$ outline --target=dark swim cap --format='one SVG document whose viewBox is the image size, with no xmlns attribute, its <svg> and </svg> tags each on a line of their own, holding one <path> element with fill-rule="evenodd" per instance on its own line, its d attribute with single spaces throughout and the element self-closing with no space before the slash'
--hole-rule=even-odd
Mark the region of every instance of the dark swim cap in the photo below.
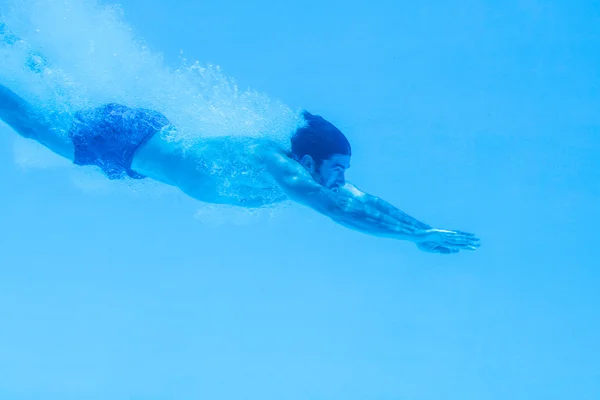
<svg viewBox="0 0 600 400">
<path fill-rule="evenodd" d="M 314 115 L 304 110 L 302 115 L 306 121 L 306 125 L 298 129 L 291 138 L 291 153 L 297 160 L 301 160 L 305 155 L 309 155 L 317 162 L 327 159 L 336 154 L 351 155 L 351 147 L 349 142 L 342 132 L 332 124 L 320 116 Z"/>
</svg>

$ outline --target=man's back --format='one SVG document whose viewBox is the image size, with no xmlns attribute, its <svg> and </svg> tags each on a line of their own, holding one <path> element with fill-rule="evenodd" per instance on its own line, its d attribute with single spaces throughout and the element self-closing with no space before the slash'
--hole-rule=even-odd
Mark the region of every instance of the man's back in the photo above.
<svg viewBox="0 0 600 400">
<path fill-rule="evenodd" d="M 132 170 L 154 179 L 177 187 L 190 196 L 205 202 L 238 205 L 248 207 L 258 207 L 284 200 L 286 197 L 260 160 L 266 148 L 276 150 L 276 144 L 248 137 L 217 137 L 197 139 L 192 142 L 178 138 L 176 130 L 169 128 L 158 133 L 138 149 L 132 163 Z"/>
</svg>

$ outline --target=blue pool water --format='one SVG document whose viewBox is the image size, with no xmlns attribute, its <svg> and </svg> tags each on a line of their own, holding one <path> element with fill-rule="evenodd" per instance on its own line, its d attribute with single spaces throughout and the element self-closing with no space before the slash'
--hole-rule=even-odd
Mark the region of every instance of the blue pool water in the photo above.
<svg viewBox="0 0 600 400">
<path fill-rule="evenodd" d="M 410 243 L 379 239 L 349 231 L 302 207 L 289 204 L 248 212 L 236 208 L 204 205 L 151 181 L 110 182 L 94 169 L 74 166 L 0 125 L 0 143 L 0 399 L 370 399 L 475 400 L 600 399 L 600 258 L 596 251 L 600 216 L 600 56 L 600 9 L 595 2 L 492 1 L 344 2 L 333 0 L 252 1 L 122 0 L 117 8 L 112 1 L 56 0 L 0 0 L 0 13 L 8 28 L 22 40 L 0 46 L 0 82 L 59 118 L 79 108 L 112 100 L 157 109 L 179 126 L 184 138 L 215 135 L 264 135 L 283 141 L 302 107 L 326 117 L 346 132 L 353 145 L 353 163 L 347 179 L 436 227 L 473 231 L 483 239 L 480 251 L 443 257 L 420 252 Z M 32 54 L 43 54 L 49 65 L 41 74 L 26 66 Z"/>
</svg>

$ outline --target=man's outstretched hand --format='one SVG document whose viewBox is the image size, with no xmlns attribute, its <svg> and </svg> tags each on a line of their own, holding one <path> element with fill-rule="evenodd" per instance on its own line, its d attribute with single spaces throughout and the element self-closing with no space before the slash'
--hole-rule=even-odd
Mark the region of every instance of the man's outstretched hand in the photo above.
<svg viewBox="0 0 600 400">
<path fill-rule="evenodd" d="M 475 250 L 480 247 L 479 239 L 473 234 L 460 231 L 454 231 L 435 229 L 428 229 L 420 232 L 417 244 L 418 248 L 426 252 L 442 254 L 452 254 L 457 253 L 462 250 Z"/>
</svg>

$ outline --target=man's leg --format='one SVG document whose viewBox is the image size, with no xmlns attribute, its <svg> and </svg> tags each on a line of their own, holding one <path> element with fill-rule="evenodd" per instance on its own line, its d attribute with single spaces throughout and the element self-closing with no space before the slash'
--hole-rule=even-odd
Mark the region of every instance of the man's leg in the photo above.
<svg viewBox="0 0 600 400">
<path fill-rule="evenodd" d="M 50 125 L 48 119 L 15 93 L 11 90 L 0 84 L 0 119 L 6 123 L 20 135 L 26 138 L 30 138 L 40 143 L 54 152 L 70 160 L 73 160 L 74 149 L 71 141 L 66 133 Z"/>
<path fill-rule="evenodd" d="M 6 123 L 19 134 L 26 138 L 30 138 L 37 141 L 54 152 L 70 160 L 73 160 L 73 145 L 67 134 L 56 127 L 53 127 L 50 122 L 46 117 L 11 90 L 0 83 L 0 119 Z M 36 52 L 31 52 L 25 64 L 32 72 L 38 74 L 42 72 L 48 63 L 44 56 Z M 0 45 L 6 45 L 11 46 L 21 39 L 10 32 L 0 18 Z"/>
</svg>

